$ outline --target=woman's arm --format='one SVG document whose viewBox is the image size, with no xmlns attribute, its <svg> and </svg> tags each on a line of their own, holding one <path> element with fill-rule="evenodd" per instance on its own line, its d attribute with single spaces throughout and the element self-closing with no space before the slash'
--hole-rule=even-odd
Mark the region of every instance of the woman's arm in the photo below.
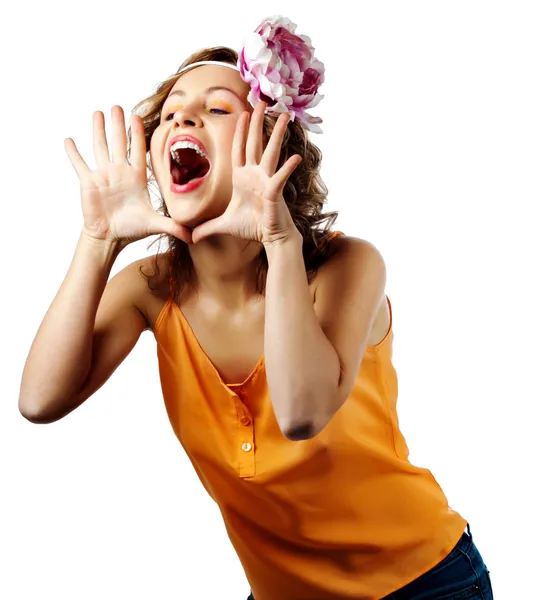
<svg viewBox="0 0 560 600">
<path fill-rule="evenodd" d="M 23 371 L 18 406 L 22 415 L 33 423 L 48 423 L 58 420 L 76 408 L 99 388 L 133 348 L 141 333 L 147 326 L 145 319 L 134 303 L 134 295 L 138 293 L 138 286 L 133 283 L 138 266 L 134 263 L 125 268 L 107 283 L 111 269 L 118 254 L 118 244 L 92 239 L 81 233 L 68 273 L 41 324 L 34 340 Z"/>
<path fill-rule="evenodd" d="M 376 313 L 384 297 L 386 272 L 384 261 L 375 247 L 367 241 L 344 236 L 337 241 L 341 249 L 321 269 L 318 275 L 315 306 L 309 291 L 300 238 L 266 247 L 269 266 L 266 285 L 265 352 L 266 373 L 272 402 L 279 425 L 286 437 L 293 440 L 308 439 L 321 431 L 347 398 L 354 384 Z"/>
</svg>

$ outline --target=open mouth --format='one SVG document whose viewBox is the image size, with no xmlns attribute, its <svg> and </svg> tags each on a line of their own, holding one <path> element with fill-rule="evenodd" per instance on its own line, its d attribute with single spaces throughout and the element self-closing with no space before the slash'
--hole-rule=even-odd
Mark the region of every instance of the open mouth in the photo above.
<svg viewBox="0 0 560 600">
<path fill-rule="evenodd" d="M 191 148 L 179 148 L 170 155 L 170 170 L 173 183 L 179 185 L 185 185 L 194 179 L 204 177 L 210 170 L 211 165 L 207 158 L 201 155 L 195 150 Z"/>
</svg>

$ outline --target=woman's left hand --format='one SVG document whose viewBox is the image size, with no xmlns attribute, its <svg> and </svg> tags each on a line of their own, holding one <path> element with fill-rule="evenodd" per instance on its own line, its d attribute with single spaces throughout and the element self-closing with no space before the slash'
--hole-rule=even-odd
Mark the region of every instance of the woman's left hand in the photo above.
<svg viewBox="0 0 560 600">
<path fill-rule="evenodd" d="M 231 200 L 225 212 L 220 216 L 203 223 L 193 229 L 192 234 L 193 244 L 211 235 L 226 234 L 245 239 L 261 242 L 266 246 L 299 235 L 283 196 L 283 189 L 289 177 L 303 158 L 297 154 L 290 157 L 278 172 L 275 172 L 278 165 L 282 142 L 289 119 L 289 113 L 283 113 L 278 118 L 266 149 L 263 154 L 263 125 L 266 103 L 261 100 L 255 108 L 252 115 L 245 111 L 238 119 L 232 147 L 232 177 L 233 191 Z M 250 120 L 249 134 L 247 140 L 246 127 Z"/>
</svg>

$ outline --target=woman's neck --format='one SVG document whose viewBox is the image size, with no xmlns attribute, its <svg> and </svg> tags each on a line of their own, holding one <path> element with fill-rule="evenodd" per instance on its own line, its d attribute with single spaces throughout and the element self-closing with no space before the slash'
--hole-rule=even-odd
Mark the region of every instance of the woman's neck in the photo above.
<svg viewBox="0 0 560 600">
<path fill-rule="evenodd" d="M 209 238 L 189 246 L 190 255 L 192 260 L 196 287 L 199 293 L 212 297 L 226 308 L 236 309 L 241 307 L 257 295 L 256 281 L 257 265 L 257 258 L 262 250 L 262 244 L 229 236 L 223 235 Z"/>
</svg>

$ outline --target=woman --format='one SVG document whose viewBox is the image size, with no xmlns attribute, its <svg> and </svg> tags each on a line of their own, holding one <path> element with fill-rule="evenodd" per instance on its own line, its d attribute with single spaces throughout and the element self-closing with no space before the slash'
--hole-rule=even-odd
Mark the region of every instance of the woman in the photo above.
<svg viewBox="0 0 560 600">
<path fill-rule="evenodd" d="M 219 504 L 229 536 L 245 570 L 255 600 L 493 598 L 487 569 L 474 543 L 466 520 L 448 506 L 447 498 L 429 471 L 411 464 L 396 412 L 397 380 L 392 363 L 392 309 L 385 293 L 386 267 L 378 250 L 369 242 L 330 231 L 336 215 L 321 213 L 326 194 L 319 175 L 320 152 L 308 139 L 305 129 L 318 132 L 321 120 L 305 113 L 322 98 L 316 93 L 324 78 L 324 66 L 314 58 L 309 38 L 296 36 L 294 23 L 277 17 L 262 23 L 239 53 L 218 47 L 194 54 L 140 106 L 144 114 L 132 116 L 129 158 L 123 110 L 113 107 L 112 158 L 107 147 L 103 113 L 94 113 L 94 147 L 98 170 L 91 172 L 71 139 L 64 140 L 67 153 L 80 180 L 84 223 L 71 267 L 37 333 L 24 369 L 19 404 L 20 412 L 33 423 L 50 423 L 66 416 L 99 389 L 130 352 L 145 329 L 154 332 L 165 404 L 173 429 L 210 496 Z M 128 243 L 159 233 L 169 240 L 168 252 L 134 262 L 108 281 L 116 256 Z M 152 210 L 146 175 L 148 147 L 150 168 L 162 196 L 162 215 Z"/>
</svg>

